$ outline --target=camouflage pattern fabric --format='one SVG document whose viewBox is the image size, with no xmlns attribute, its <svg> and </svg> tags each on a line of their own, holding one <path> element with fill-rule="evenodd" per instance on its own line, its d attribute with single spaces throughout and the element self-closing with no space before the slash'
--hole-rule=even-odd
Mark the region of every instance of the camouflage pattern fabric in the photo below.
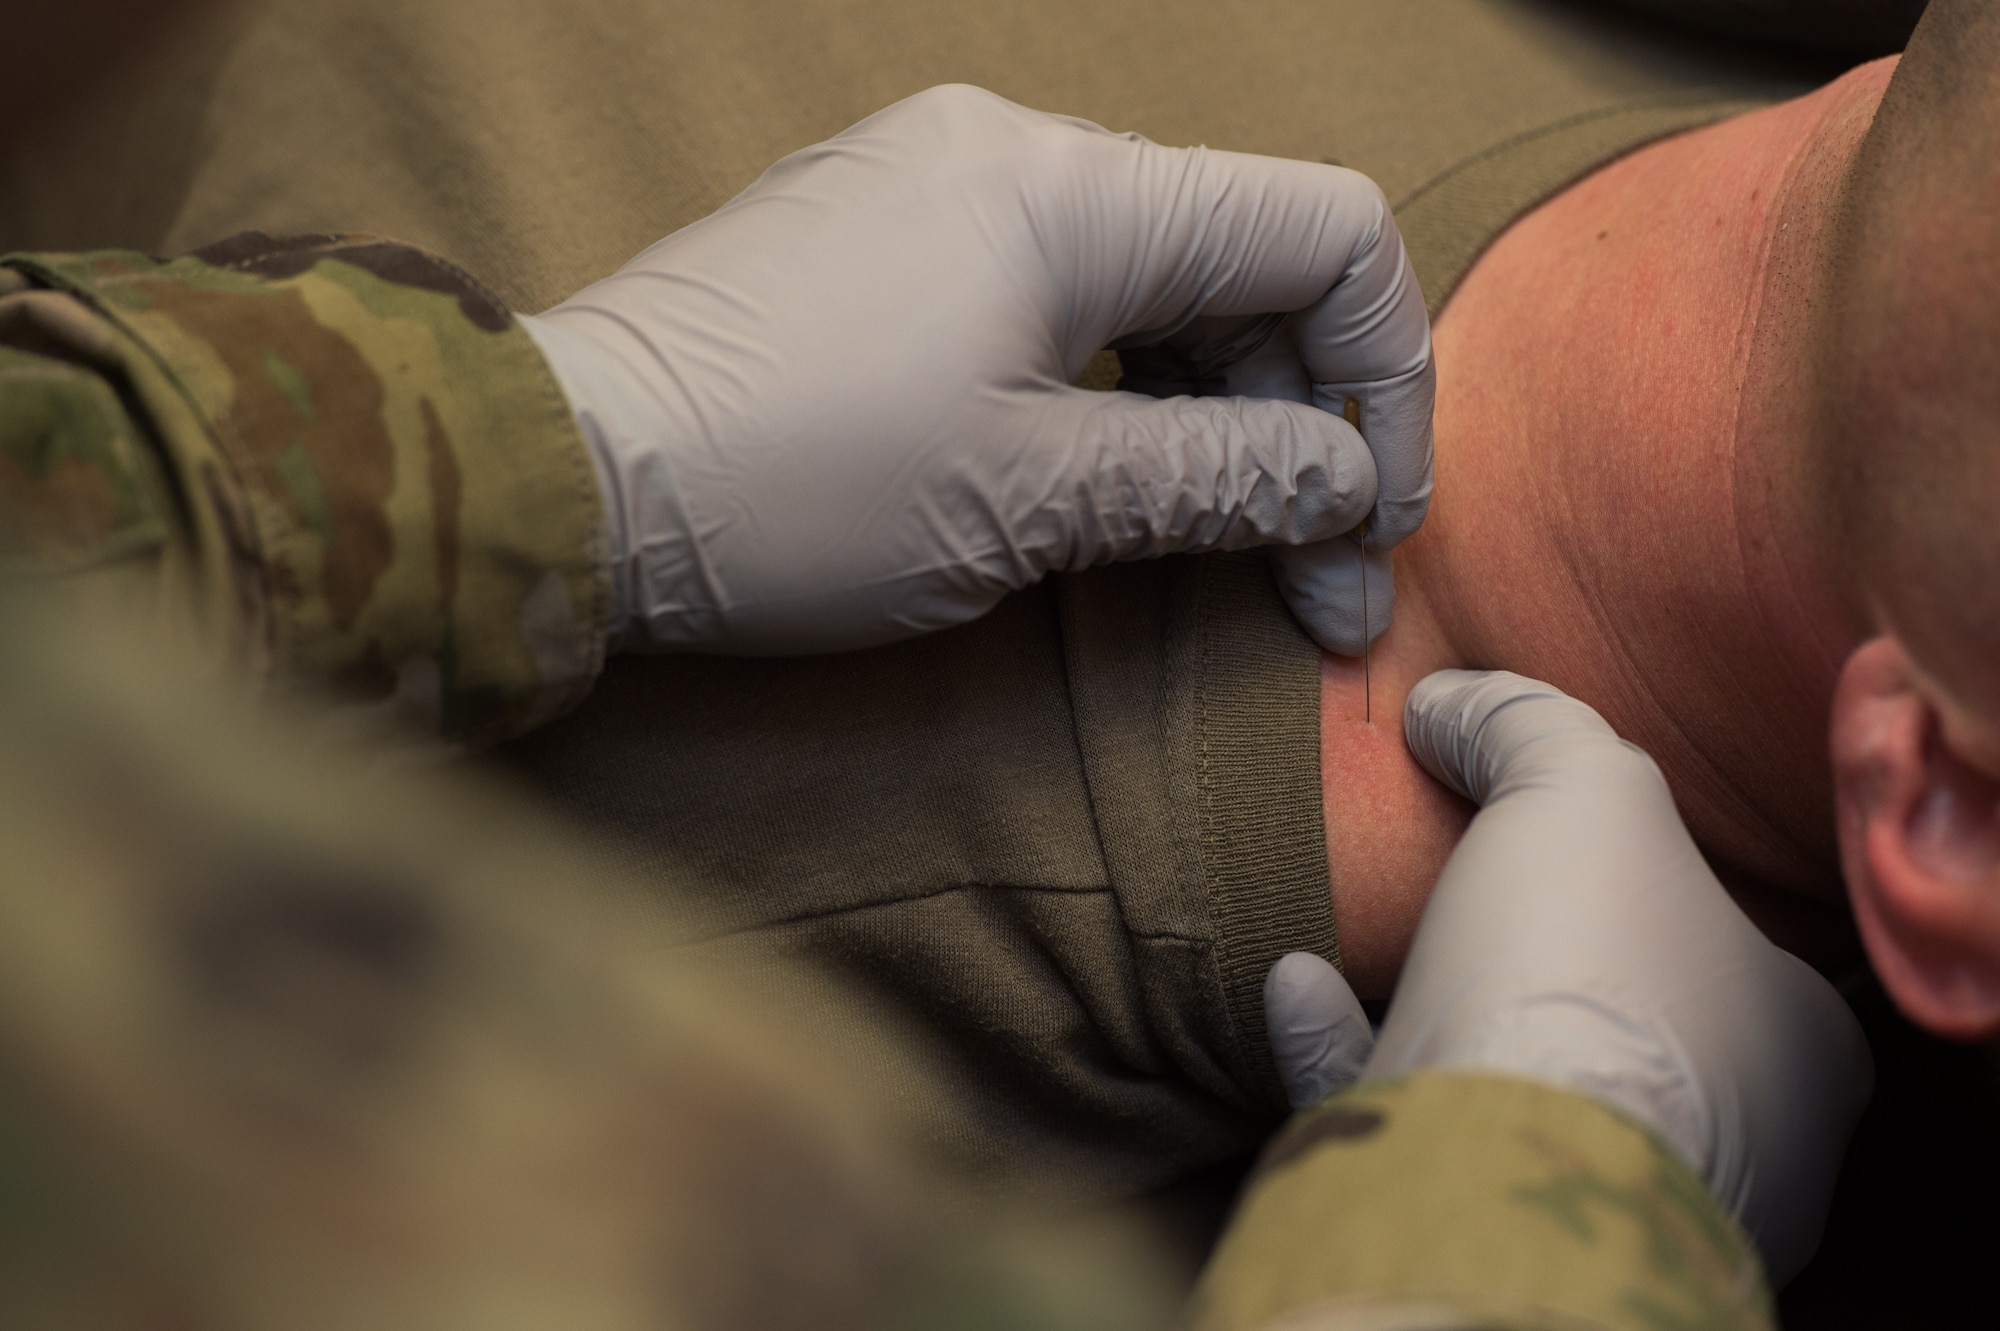
<svg viewBox="0 0 2000 1331">
<path fill-rule="evenodd" d="M 674 964 L 675 916 L 534 809 L 449 771 L 384 769 L 355 748 L 289 732 L 280 707 L 247 708 L 217 697 L 157 643 L 128 629 L 75 633 L 73 616 L 11 614 L 0 586 L 0 1105 L 0 1326 L 68 1331 L 904 1331 L 1165 1331 L 1173 1297 L 1144 1235 L 1116 1216 L 1063 1218 L 974 1199 L 926 1154 L 922 1128 L 793 1021 L 798 1009 L 767 973 L 752 986 Z M 833 985 L 810 984 L 821 1017 L 902 1057 L 866 1007 Z"/>
<path fill-rule="evenodd" d="M 169 624 L 261 681 L 329 691 L 355 722 L 475 747 L 529 729 L 574 705 L 601 669 L 607 585 L 600 564 L 602 512 L 589 459 L 560 390 L 535 348 L 499 301 L 454 267 L 415 248 L 358 235 L 271 238 L 250 232 L 170 262 L 125 252 L 9 256 L 0 265 L 0 532 L 0 560 L 71 577 L 78 593 Z"/>
<path fill-rule="evenodd" d="M 1435 1072 L 1357 1088 L 1297 1117 L 1271 1144 L 1195 1299 L 1198 1331 L 1445 1331 L 1451 1327 L 1512 1331 L 1771 1331 L 1772 1303 L 1753 1247 L 1689 1169 L 1649 1132 L 1594 1101 L 1530 1081 L 1464 1073 Z"/>
</svg>

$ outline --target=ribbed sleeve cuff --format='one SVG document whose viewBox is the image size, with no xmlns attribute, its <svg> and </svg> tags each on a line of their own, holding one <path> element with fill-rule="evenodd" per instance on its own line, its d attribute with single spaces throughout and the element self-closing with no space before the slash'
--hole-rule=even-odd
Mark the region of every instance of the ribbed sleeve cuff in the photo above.
<svg viewBox="0 0 2000 1331">
<path fill-rule="evenodd" d="M 1262 1002 L 1264 978 L 1277 958 L 1295 949 L 1314 952 L 1340 965 L 1332 906 L 1320 762 L 1320 652 L 1284 606 L 1262 552 L 1210 557 L 1200 562 L 1192 642 L 1196 780 L 1200 858 L 1225 1000 L 1244 1056 L 1272 1088 L 1279 1085 L 1268 1047 Z"/>
</svg>

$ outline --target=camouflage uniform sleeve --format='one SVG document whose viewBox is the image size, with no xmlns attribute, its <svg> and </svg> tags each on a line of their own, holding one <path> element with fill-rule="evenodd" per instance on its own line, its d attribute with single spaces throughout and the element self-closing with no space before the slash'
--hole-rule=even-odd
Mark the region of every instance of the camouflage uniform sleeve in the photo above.
<svg viewBox="0 0 2000 1331">
<path fill-rule="evenodd" d="M 453 266 L 412 247 L 363 236 L 271 237 L 251 232 L 170 262 L 119 251 L 0 259 L 0 562 L 67 577 L 79 598 L 111 602 L 129 617 L 157 618 L 263 683 L 330 693 L 353 722 L 478 747 L 558 716 L 585 694 L 603 663 L 606 586 L 599 559 L 603 516 L 587 451 L 552 373 L 503 305 Z"/>
<path fill-rule="evenodd" d="M 1769 1331 L 1776 1323 L 1755 1250 L 1692 1172 L 1649 1132 L 1593 1100 L 1532 1082 L 1486 1075 L 1434 1072 L 1357 1088 L 1300 1115 L 1271 1143 L 1197 1292 L 1194 1325 L 1201 1331 L 1443 1331 L 1453 1327 L 1517 1331 L 1666 1331 L 1670 1328 Z"/>
</svg>

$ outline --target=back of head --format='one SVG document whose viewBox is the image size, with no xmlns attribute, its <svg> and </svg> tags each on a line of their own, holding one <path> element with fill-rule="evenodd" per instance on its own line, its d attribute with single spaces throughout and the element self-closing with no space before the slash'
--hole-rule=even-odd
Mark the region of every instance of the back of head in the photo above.
<svg viewBox="0 0 2000 1331">
<path fill-rule="evenodd" d="M 1990 692 L 1983 681 L 2000 649 L 2000 512 L 2000 219 L 2000 7 L 1981 0 L 1935 0 L 1914 34 L 1853 167 L 1827 289 L 1832 306 L 1821 363 L 1827 471 L 1836 535 L 1861 604 L 1883 617 L 1942 680 L 1969 697 Z"/>
<path fill-rule="evenodd" d="M 1934 0 L 1880 105 L 1846 183 L 1833 261 L 1819 287 L 1830 316 L 1821 321 L 1817 385 L 1832 540 L 1845 561 L 1860 644 L 1847 659 L 1833 697 L 1829 736 L 1843 870 L 1864 943 L 1879 976 L 1904 1013 L 1934 1032 L 1973 1040 L 2000 1037 L 2000 593 L 2000 211 L 2000 9 L 1984 0 Z"/>
</svg>

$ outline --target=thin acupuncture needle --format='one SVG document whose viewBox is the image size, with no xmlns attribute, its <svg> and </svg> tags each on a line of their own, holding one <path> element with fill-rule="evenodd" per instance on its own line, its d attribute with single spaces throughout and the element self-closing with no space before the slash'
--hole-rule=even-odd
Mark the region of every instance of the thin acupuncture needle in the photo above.
<svg viewBox="0 0 2000 1331">
<path fill-rule="evenodd" d="M 1364 645 L 1363 653 L 1364 673 L 1364 722 L 1372 725 L 1372 682 L 1370 665 L 1369 618 L 1367 583 L 1367 565 L 1365 543 L 1368 527 L 1365 521 L 1356 529 L 1362 551 L 1361 566 L 1361 588 L 1363 608 L 1363 623 Z"/>
<path fill-rule="evenodd" d="M 1361 596 L 1363 607 L 1364 723 L 1372 725 L 1372 679 L 1370 665 L 1370 626 L 1367 581 L 1367 565 L 1365 539 L 1369 531 L 1369 523 L 1365 519 L 1354 530 L 1354 536 L 1361 549 Z M 1361 404 L 1358 398 L 1348 397 L 1344 400 L 1342 414 L 1347 423 L 1358 431 L 1361 423 Z"/>
</svg>

